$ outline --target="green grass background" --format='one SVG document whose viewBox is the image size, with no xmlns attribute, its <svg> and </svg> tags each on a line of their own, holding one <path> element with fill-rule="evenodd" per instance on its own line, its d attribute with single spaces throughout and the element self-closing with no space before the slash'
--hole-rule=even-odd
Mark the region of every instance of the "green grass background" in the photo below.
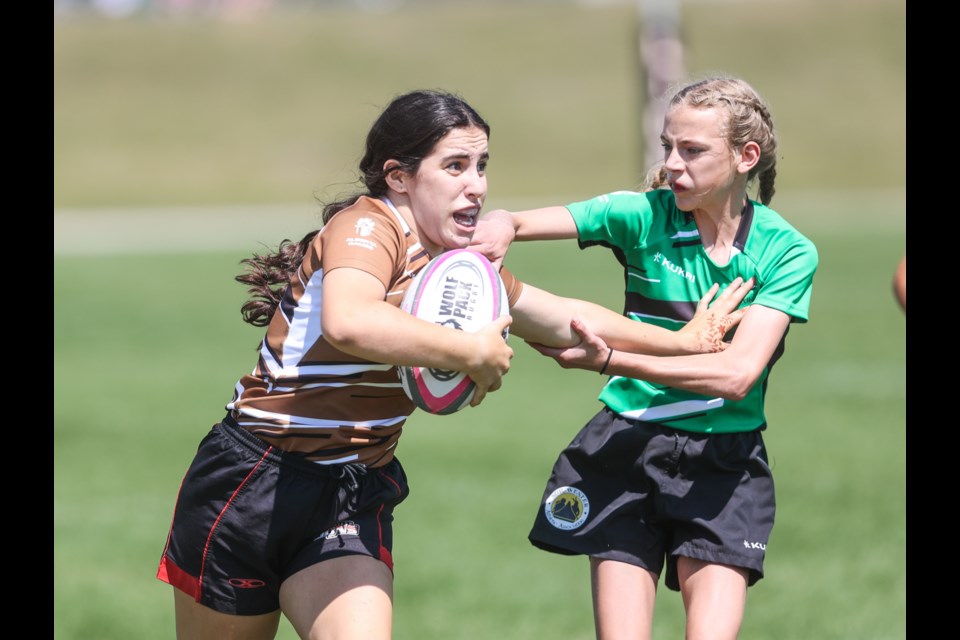
<svg viewBox="0 0 960 640">
<path fill-rule="evenodd" d="M 63 640 L 173 638 L 172 594 L 154 577 L 181 475 L 206 429 L 219 418 L 237 377 L 253 366 L 259 331 L 240 320 L 243 289 L 232 280 L 243 256 L 316 224 L 314 199 L 349 189 L 365 130 L 391 95 L 419 86 L 458 90 L 493 124 L 490 207 L 556 203 L 636 185 L 643 171 L 633 3 L 609 3 L 593 8 L 562 2 L 491 3 L 419 2 L 369 14 L 336 7 L 279 13 L 250 22 L 146 19 L 113 22 L 84 17 L 54 23 L 54 396 L 54 636 Z M 771 101 L 782 144 L 775 207 L 816 243 L 821 257 L 808 324 L 793 327 L 768 393 L 768 445 L 777 482 L 779 516 L 767 553 L 767 577 L 750 591 L 741 638 L 889 640 L 906 637 L 906 322 L 889 289 L 894 266 L 905 250 L 905 4 L 891 0 L 701 1 L 682 3 L 688 69 L 695 73 L 718 70 L 745 76 Z M 503 388 L 481 406 L 447 418 L 414 414 L 398 449 L 410 477 L 413 494 L 396 512 L 396 640 L 593 638 L 586 560 L 543 554 L 525 539 L 554 456 L 597 409 L 598 376 L 563 370 L 514 339 L 517 358 Z M 580 252 L 571 242 L 516 245 L 510 256 L 512 269 L 533 284 L 620 308 L 620 275 L 611 256 L 599 249 Z M 655 638 L 683 637 L 680 596 L 661 587 L 655 622 Z M 252 205 L 277 212 L 275 232 L 266 224 L 238 236 Z M 183 225 L 180 206 L 217 205 L 219 217 L 197 209 L 195 222 Z M 296 637 L 284 621 L 280 638 Z"/>
</svg>

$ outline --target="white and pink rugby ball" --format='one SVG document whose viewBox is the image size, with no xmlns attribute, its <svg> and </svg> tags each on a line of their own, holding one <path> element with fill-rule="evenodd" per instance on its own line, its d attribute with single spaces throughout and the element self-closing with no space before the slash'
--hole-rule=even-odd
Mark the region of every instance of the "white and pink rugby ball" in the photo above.
<svg viewBox="0 0 960 640">
<path fill-rule="evenodd" d="M 510 312 L 506 289 L 494 266 L 484 256 L 466 249 L 457 249 L 445 252 L 434 258 L 417 273 L 406 292 L 400 308 L 419 318 L 459 330 L 475 332 L 492 321 Z M 463 372 L 434 369 L 423 367 L 398 367 L 400 381 L 404 391 L 417 407 L 433 414 L 444 415 L 457 412 L 470 404 L 477 385 Z M 504 330 L 504 339 L 508 338 L 508 331 Z"/>
</svg>

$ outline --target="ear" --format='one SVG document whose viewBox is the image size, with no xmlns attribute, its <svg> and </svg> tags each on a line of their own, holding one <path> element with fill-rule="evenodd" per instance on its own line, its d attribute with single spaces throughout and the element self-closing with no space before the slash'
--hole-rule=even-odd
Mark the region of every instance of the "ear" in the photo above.
<svg viewBox="0 0 960 640">
<path fill-rule="evenodd" d="M 400 163 L 393 159 L 389 159 L 384 164 L 384 168 L 385 180 L 389 188 L 399 193 L 406 193 L 405 181 L 406 175 L 400 167 Z"/>
<path fill-rule="evenodd" d="M 761 151 L 759 145 L 754 141 L 749 141 L 743 145 L 740 151 L 740 160 L 737 166 L 737 172 L 744 174 L 748 174 L 759 161 L 761 156 Z"/>
</svg>

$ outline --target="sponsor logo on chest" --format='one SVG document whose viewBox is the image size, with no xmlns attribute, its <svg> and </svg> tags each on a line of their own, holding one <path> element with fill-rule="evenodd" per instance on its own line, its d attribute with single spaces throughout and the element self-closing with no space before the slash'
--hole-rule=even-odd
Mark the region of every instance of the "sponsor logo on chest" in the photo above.
<svg viewBox="0 0 960 640">
<path fill-rule="evenodd" d="M 663 254 L 658 251 L 653 258 L 654 263 L 660 265 L 666 272 L 674 274 L 687 280 L 692 283 L 694 283 L 696 279 L 695 275 L 687 271 L 682 267 L 673 262 Z"/>
</svg>

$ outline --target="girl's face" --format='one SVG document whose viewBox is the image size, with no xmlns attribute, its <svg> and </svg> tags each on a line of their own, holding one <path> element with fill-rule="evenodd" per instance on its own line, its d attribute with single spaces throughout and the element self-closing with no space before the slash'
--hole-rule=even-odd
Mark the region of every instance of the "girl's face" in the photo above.
<svg viewBox="0 0 960 640">
<path fill-rule="evenodd" d="M 421 243 L 433 257 L 445 250 L 467 247 L 473 235 L 487 191 L 486 167 L 489 155 L 487 134 L 478 127 L 453 129 L 437 143 L 429 155 L 423 159 L 415 175 L 403 177 L 403 183 L 419 232 Z"/>
<path fill-rule="evenodd" d="M 741 154 L 730 149 L 723 134 L 723 113 L 715 108 L 697 108 L 680 105 L 670 108 L 665 116 L 661 140 L 664 151 L 668 182 L 674 194 L 678 208 L 683 211 L 713 210 L 729 202 L 738 174 L 737 169 Z"/>
</svg>

